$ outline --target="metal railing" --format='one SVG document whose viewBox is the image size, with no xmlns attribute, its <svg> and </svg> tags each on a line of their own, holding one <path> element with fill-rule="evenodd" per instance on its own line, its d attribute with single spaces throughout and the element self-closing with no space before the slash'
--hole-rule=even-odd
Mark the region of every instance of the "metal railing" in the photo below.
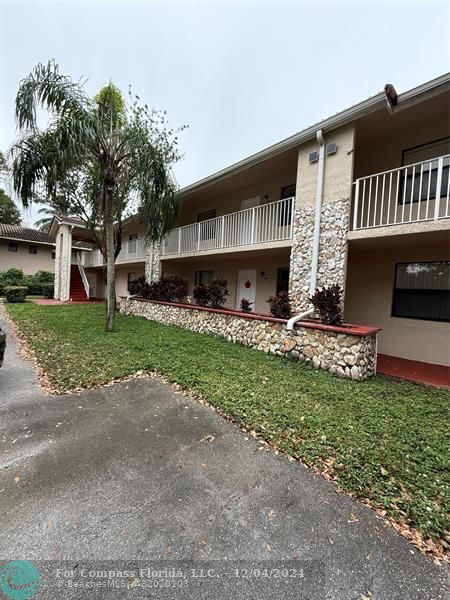
<svg viewBox="0 0 450 600">
<path fill-rule="evenodd" d="M 144 236 L 123 242 L 120 252 L 116 259 L 116 264 L 138 261 L 145 261 L 145 247 L 146 245 Z M 85 267 L 100 266 L 104 264 L 103 256 L 100 250 L 97 249 L 90 252 L 85 252 Z"/>
<path fill-rule="evenodd" d="M 435 158 L 357 179 L 354 183 L 355 187 L 352 226 L 353 230 L 416 222 L 435 220 L 450 217 L 450 154 Z"/>
<path fill-rule="evenodd" d="M 87 298 L 89 298 L 89 285 L 82 262 L 80 252 L 77 252 L 76 255 L 77 260 L 77 264 L 81 277 L 85 291 Z"/>
<path fill-rule="evenodd" d="M 161 252 L 163 256 L 178 254 L 193 254 L 197 252 L 272 242 L 292 239 L 293 197 L 270 203 L 252 208 L 170 230 L 162 241 Z"/>
</svg>

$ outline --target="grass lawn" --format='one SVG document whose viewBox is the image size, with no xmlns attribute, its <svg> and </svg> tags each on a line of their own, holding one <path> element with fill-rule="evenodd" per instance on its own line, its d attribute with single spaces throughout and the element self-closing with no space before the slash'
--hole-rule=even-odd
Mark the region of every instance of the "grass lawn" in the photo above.
<svg viewBox="0 0 450 600">
<path fill-rule="evenodd" d="M 211 404 L 223 410 L 237 422 L 262 434 L 264 438 L 290 454 L 335 476 L 340 487 L 369 500 L 399 522 L 406 522 L 433 539 L 442 537 L 449 506 L 448 434 L 450 392 L 379 376 L 361 383 L 338 379 L 325 372 L 314 370 L 300 363 L 266 355 L 258 351 L 229 343 L 220 338 L 192 333 L 176 327 L 157 324 L 138 317 L 117 315 L 115 334 L 103 332 L 104 310 L 103 305 L 42 306 L 26 303 L 8 306 L 8 312 L 32 346 L 52 385 L 60 391 L 102 383 L 142 370 L 157 369 L 171 381 L 205 397 Z"/>
</svg>

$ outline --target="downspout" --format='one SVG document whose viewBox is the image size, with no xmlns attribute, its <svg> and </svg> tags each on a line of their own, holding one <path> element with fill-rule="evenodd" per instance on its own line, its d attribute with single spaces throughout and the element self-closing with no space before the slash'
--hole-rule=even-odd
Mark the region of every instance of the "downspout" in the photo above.
<svg viewBox="0 0 450 600">
<path fill-rule="evenodd" d="M 319 145 L 319 153 L 316 190 L 315 215 L 313 241 L 311 264 L 311 276 L 309 290 L 309 295 L 313 295 L 316 289 L 318 268 L 320 235 L 321 215 L 323 195 L 325 164 L 325 143 L 322 130 L 318 130 L 316 134 L 316 138 Z M 293 330 L 297 322 L 314 313 L 314 307 L 289 319 L 287 326 L 287 330 Z"/>
</svg>

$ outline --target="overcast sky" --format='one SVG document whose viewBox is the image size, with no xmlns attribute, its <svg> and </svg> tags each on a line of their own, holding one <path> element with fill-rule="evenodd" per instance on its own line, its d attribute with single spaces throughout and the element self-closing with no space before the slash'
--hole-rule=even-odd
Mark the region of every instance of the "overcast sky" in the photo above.
<svg viewBox="0 0 450 600">
<path fill-rule="evenodd" d="M 13 108 L 19 81 L 39 62 L 54 58 L 63 72 L 77 79 L 83 76 L 88 79 L 87 90 L 91 95 L 111 79 L 126 92 L 129 83 L 146 103 L 167 111 L 171 125 L 189 124 L 189 128 L 181 135 L 181 148 L 186 156 L 176 167 L 176 176 L 181 187 L 191 183 L 344 108 L 380 91 L 387 82 L 393 83 L 399 93 L 449 70 L 449 10 L 445 2 L 369 2 L 233 1 L 222 2 L 82 1 L 42 1 L 0 0 L 0 150 L 6 151 L 16 135 Z M 34 212 L 25 219 L 33 220 Z"/>
</svg>

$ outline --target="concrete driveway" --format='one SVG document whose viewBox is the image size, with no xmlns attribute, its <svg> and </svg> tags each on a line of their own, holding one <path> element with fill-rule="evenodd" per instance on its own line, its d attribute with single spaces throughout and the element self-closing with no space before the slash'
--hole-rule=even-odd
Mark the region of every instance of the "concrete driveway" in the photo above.
<svg viewBox="0 0 450 600">
<path fill-rule="evenodd" d="M 0 567 L 14 559 L 33 561 L 41 573 L 40 590 L 33 598 L 57 598 L 294 598 L 434 600 L 447 598 L 446 571 L 429 560 L 363 505 L 335 492 L 334 486 L 300 465 L 268 451 L 210 409 L 154 380 L 141 379 L 75 395 L 45 396 L 37 384 L 33 367 L 17 355 L 15 341 L 10 333 L 4 367 L 0 371 Z"/>
</svg>

